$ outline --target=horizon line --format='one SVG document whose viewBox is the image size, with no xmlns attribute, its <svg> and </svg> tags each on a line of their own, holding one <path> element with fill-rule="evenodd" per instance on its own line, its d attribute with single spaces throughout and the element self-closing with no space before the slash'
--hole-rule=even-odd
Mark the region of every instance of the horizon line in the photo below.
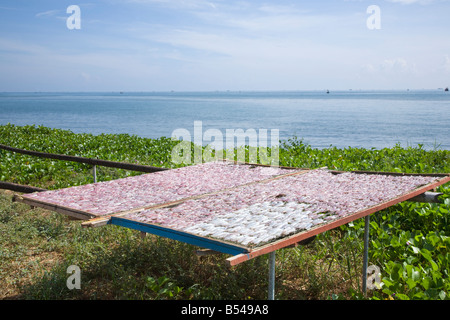
<svg viewBox="0 0 450 320">
<path fill-rule="evenodd" d="M 0 91 L 0 93 L 123 93 L 121 94 L 128 93 L 234 93 L 257 92 L 329 92 L 338 92 L 361 91 L 365 92 L 372 91 L 440 91 L 444 91 L 447 87 L 440 87 L 438 88 L 409 88 L 377 89 L 361 89 L 363 88 L 355 89 L 281 89 L 225 89 L 203 90 L 127 90 L 54 90 L 56 91 L 41 90 L 8 91 Z"/>
</svg>

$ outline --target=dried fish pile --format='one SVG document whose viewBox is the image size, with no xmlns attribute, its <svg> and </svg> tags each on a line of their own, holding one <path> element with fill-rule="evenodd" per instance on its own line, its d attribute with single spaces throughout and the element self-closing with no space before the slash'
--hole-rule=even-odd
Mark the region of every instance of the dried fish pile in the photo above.
<svg viewBox="0 0 450 320">
<path fill-rule="evenodd" d="M 329 212 L 339 216 L 343 216 L 368 208 L 396 197 L 413 190 L 422 185 L 429 184 L 437 179 L 429 176 L 402 176 L 375 174 L 359 174 L 348 172 L 337 174 L 333 174 L 325 170 L 315 170 L 306 174 L 298 176 L 289 176 L 280 181 L 273 180 L 267 184 L 276 190 L 280 191 L 278 196 L 285 201 L 294 201 L 314 204 L 316 212 Z"/>
<path fill-rule="evenodd" d="M 300 232 L 387 201 L 436 180 L 434 177 L 425 176 L 342 173 L 332 173 L 327 170 L 314 170 L 306 171 L 234 164 L 227 162 L 213 162 L 152 173 L 111 181 L 25 195 L 23 197 L 97 215 L 109 214 L 147 207 L 158 204 L 173 204 L 155 209 L 144 209 L 122 216 L 135 221 L 155 224 L 205 237 L 209 237 L 250 247 L 260 245 L 288 235 Z M 287 173 L 295 173 L 276 179 L 268 179 Z M 200 198 L 192 199 L 187 198 L 206 194 Z M 183 199 L 180 203 L 171 203 Z"/>
<path fill-rule="evenodd" d="M 245 208 L 218 216 L 209 221 L 198 224 L 185 228 L 183 231 L 196 234 L 202 236 L 208 236 L 238 243 L 245 246 L 250 245 L 255 245 L 263 243 L 292 234 L 300 230 L 305 230 L 309 229 L 313 226 L 325 222 L 322 218 L 311 211 L 311 205 L 295 202 L 271 201 L 255 204 Z"/>
<path fill-rule="evenodd" d="M 125 218 L 160 225 L 205 237 L 209 237 L 237 243 L 246 246 L 260 245 L 278 238 L 293 234 L 371 207 L 399 196 L 418 187 L 432 182 L 436 178 L 421 176 L 397 176 L 347 173 L 333 174 L 325 170 L 314 170 L 303 174 L 289 176 L 267 182 L 236 188 L 200 199 L 186 201 L 174 207 L 151 210 L 145 210 L 127 215 Z"/>
<path fill-rule="evenodd" d="M 115 180 L 62 189 L 24 195 L 25 198 L 62 206 L 96 215 L 102 215 L 174 201 L 189 197 L 212 192 L 268 178 L 272 176 L 290 172 L 286 169 L 256 166 L 240 165 L 224 162 L 212 162 L 164 171 L 157 172 Z"/>
</svg>

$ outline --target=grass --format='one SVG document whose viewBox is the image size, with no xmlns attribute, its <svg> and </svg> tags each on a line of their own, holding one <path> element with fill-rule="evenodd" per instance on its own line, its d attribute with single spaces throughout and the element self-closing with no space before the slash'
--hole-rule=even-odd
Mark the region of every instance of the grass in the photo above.
<svg viewBox="0 0 450 320">
<path fill-rule="evenodd" d="M 223 254 L 201 257 L 194 254 L 197 247 L 151 235 L 142 238 L 140 232 L 116 226 L 89 229 L 81 228 L 80 223 L 59 214 L 13 202 L 11 191 L 0 191 L 0 299 L 240 299 L 267 299 L 268 260 L 265 255 L 233 267 L 228 267 L 224 261 L 227 256 Z M 438 190 L 445 193 L 446 203 L 442 205 L 430 204 L 402 203 L 371 216 L 369 262 L 381 268 L 383 288 L 369 291 L 366 299 L 448 299 L 450 284 L 448 279 L 450 235 L 448 224 L 450 188 L 447 184 Z M 276 299 L 361 299 L 361 276 L 364 220 L 359 220 L 319 235 L 308 245 L 278 250 L 276 254 Z M 8 125 L 0 127 L 0 143 L 24 149 L 168 167 L 175 167 L 170 160 L 170 152 L 176 143 L 167 138 L 149 139 L 126 135 L 101 135 L 75 134 L 69 131 L 32 126 L 22 127 Z M 326 166 L 333 169 L 391 171 L 429 173 L 434 172 L 450 172 L 450 152 L 446 150 L 424 150 L 422 146 L 403 148 L 399 145 L 381 150 L 356 148 L 339 149 L 334 147 L 320 150 L 305 144 L 299 139 L 293 138 L 280 145 L 280 165 L 315 168 Z M 86 165 L 41 159 L 0 150 L 0 180 L 54 189 L 92 182 L 92 168 Z M 98 168 L 98 180 L 111 180 L 140 173 L 110 168 Z M 81 289 L 68 290 L 66 283 L 68 278 L 67 267 L 77 265 L 81 270 Z"/>
<path fill-rule="evenodd" d="M 1 220 L 0 224 L 2 244 L 0 270 L 1 287 L 0 298 L 35 299 L 158 299 L 164 298 L 181 299 L 267 299 L 267 258 L 262 256 L 235 267 L 228 267 L 224 261 L 227 256 L 223 254 L 201 257 L 195 255 L 196 247 L 172 240 L 149 235 L 143 238 L 139 232 L 115 226 L 92 229 L 81 228 L 78 222 L 69 220 L 64 216 L 38 208 L 30 210 L 26 205 L 11 202 L 11 192 L 0 192 Z M 327 233 L 308 246 L 279 250 L 277 254 L 277 298 L 282 299 L 328 299 L 330 291 L 345 294 L 346 290 L 359 287 L 355 276 L 360 268 L 360 258 L 352 262 L 349 270 L 341 253 L 335 249 L 334 238 L 339 234 Z M 82 290 L 68 290 L 66 286 L 67 275 L 66 270 L 71 265 L 78 265 L 82 271 Z M 359 252 L 361 248 L 358 242 L 348 242 L 347 248 Z M 166 280 L 162 286 L 151 286 L 158 279 Z M 167 295 L 159 293 L 165 288 L 169 289 Z"/>
</svg>

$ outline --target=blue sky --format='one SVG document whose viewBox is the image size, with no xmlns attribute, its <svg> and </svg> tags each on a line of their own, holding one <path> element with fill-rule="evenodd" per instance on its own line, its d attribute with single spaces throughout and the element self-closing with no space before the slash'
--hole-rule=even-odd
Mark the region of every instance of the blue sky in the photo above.
<svg viewBox="0 0 450 320">
<path fill-rule="evenodd" d="M 450 0 L 369 0 L 300 1 L 150 0 L 51 1 L 41 0 L 1 0 L 0 5 L 0 91 L 161 91 L 266 90 L 430 89 L 450 86 Z M 78 5 L 81 11 L 81 29 L 68 29 L 66 23 L 71 14 L 65 11 L 69 5 Z M 366 23 L 371 16 L 366 10 L 371 4 L 380 7 L 380 29 L 369 30 Z"/>
</svg>

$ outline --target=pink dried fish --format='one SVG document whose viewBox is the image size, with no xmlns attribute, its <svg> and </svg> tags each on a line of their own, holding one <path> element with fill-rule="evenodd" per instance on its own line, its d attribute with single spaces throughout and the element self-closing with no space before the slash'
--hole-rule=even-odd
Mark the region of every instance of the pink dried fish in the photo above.
<svg viewBox="0 0 450 320">
<path fill-rule="evenodd" d="M 82 211 L 96 215 L 103 215 L 161 203 L 165 203 L 244 184 L 257 181 L 288 172 L 287 169 L 242 165 L 226 162 L 211 162 L 170 170 L 157 172 L 110 181 L 68 188 L 25 195 L 24 197 Z"/>
</svg>

